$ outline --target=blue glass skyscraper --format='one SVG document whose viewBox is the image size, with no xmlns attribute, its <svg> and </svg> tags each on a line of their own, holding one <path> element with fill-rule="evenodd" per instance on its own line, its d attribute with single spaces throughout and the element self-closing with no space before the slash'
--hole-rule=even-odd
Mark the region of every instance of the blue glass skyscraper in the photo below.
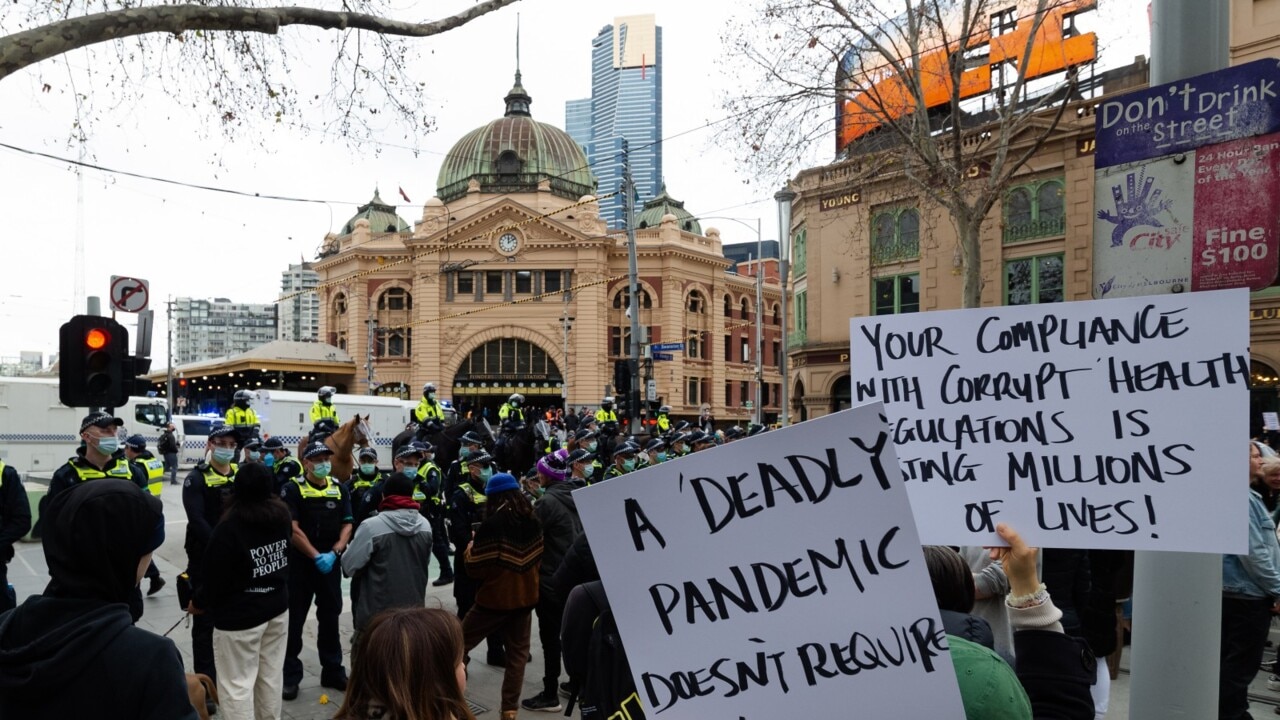
<svg viewBox="0 0 1280 720">
<path fill-rule="evenodd" d="M 617 192 L 622 180 L 622 140 L 629 143 L 632 176 L 638 192 L 636 208 L 659 193 L 662 181 L 662 92 L 661 31 L 652 15 L 616 17 L 614 24 L 605 26 L 592 42 L 592 94 L 589 99 L 571 100 L 566 103 L 566 131 L 581 145 L 598 180 L 600 195 Z M 624 199 L 620 194 L 600 201 L 601 216 L 612 229 L 625 227 Z"/>
</svg>

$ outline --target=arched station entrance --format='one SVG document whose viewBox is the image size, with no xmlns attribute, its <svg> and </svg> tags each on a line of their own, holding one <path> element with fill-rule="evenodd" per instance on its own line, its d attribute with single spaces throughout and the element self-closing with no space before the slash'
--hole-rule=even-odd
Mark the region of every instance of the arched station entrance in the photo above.
<svg viewBox="0 0 1280 720">
<path fill-rule="evenodd" d="M 498 409 L 513 392 L 525 396 L 527 418 L 529 409 L 539 409 L 549 406 L 560 406 L 564 379 L 561 371 L 545 350 L 533 343 L 515 338 L 502 338 L 487 342 L 474 350 L 463 362 L 453 377 L 452 400 L 460 418 L 465 418 L 469 412 L 496 422 Z"/>
</svg>

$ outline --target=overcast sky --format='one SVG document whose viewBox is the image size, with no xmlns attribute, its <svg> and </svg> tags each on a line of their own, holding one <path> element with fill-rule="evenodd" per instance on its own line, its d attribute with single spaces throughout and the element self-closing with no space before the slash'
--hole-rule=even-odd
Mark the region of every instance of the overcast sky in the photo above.
<svg viewBox="0 0 1280 720">
<path fill-rule="evenodd" d="M 410 224 L 420 218 L 422 203 L 432 196 L 442 156 L 462 134 L 500 116 L 513 78 L 516 13 L 520 12 L 523 81 L 533 100 L 533 118 L 564 127 L 564 100 L 590 96 L 590 39 L 616 16 L 652 12 L 663 29 L 665 176 L 670 192 L 696 215 L 726 215 L 763 224 L 765 240 L 776 237 L 775 187 L 761 187 L 736 173 L 732 155 L 713 145 L 706 123 L 721 119 L 719 89 L 730 85 L 721 63 L 720 29 L 735 12 L 748 12 L 748 3 L 647 0 L 639 1 L 525 0 L 441 36 L 421 40 L 420 77 L 427 82 L 438 128 L 421 139 L 416 157 L 398 132 L 362 151 L 317 131 L 273 131 L 269 124 L 252 141 L 234 140 L 218 129 L 214 113 L 176 107 L 159 85 L 139 84 L 140 101 L 108 114 L 93 126 L 89 146 L 95 165 L 245 192 L 327 200 L 319 205 L 239 197 L 180 187 L 93 170 L 84 171 L 85 294 L 106 297 L 111 274 L 148 278 L 157 319 L 153 348 L 154 368 L 166 364 L 164 299 L 170 296 L 227 297 L 240 302 L 271 302 L 279 292 L 281 271 L 289 264 L 312 258 L 326 233 L 336 231 L 377 188 Z M 76 175 L 66 163 L 0 149 L 0 205 L 7 228 L 2 251 L 5 281 L 0 290 L 0 357 L 16 357 L 22 349 L 56 353 L 58 326 L 74 313 L 74 250 L 78 224 Z M 64 142 L 75 113 L 69 89 L 73 77 L 86 85 L 81 68 L 108 60 L 102 55 L 81 51 L 45 63 L 39 84 L 34 71 L 20 72 L 0 82 L 0 142 L 64 157 L 76 155 Z M 1130 0 L 1102 0 L 1097 20 L 1105 65 L 1117 66 L 1148 52 L 1145 4 Z M 318 45 L 295 69 L 311 83 L 321 82 L 328 74 L 328 45 Z M 726 242 L 755 241 L 753 232 L 732 222 L 714 221 Z M 433 17 L 467 6 L 467 0 L 441 0 L 430 5 Z M 286 29 L 293 37 L 310 38 L 321 30 Z M 398 186 L 413 200 L 411 205 L 398 198 Z M 401 16 L 415 17 L 412 5 Z"/>
</svg>

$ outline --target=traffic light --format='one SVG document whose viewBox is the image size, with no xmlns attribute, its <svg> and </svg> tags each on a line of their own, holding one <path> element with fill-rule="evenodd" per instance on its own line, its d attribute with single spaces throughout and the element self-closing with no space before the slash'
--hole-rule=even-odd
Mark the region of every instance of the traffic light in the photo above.
<svg viewBox="0 0 1280 720">
<path fill-rule="evenodd" d="M 60 327 L 59 368 L 59 399 L 65 405 L 71 407 L 113 408 L 123 406 L 127 401 L 132 383 L 126 383 L 124 367 L 127 358 L 128 332 L 123 326 L 111 319 L 99 316 L 77 315 Z"/>
<path fill-rule="evenodd" d="M 631 389 L 631 374 L 629 360 L 616 360 L 614 370 L 614 390 L 615 402 L 621 404 L 625 401 Z"/>
</svg>

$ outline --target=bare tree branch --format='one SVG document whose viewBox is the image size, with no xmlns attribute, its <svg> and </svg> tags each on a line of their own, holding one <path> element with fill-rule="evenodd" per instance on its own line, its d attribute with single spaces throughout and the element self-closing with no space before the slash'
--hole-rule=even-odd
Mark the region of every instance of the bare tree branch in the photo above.
<svg viewBox="0 0 1280 720">
<path fill-rule="evenodd" d="M 329 11 L 305 7 L 256 8 L 227 6 L 208 6 L 192 4 L 125 8 L 65 19 L 0 38 L 0 80 L 23 68 L 75 49 L 112 40 L 154 33 L 181 34 L 188 31 L 237 31 L 275 35 L 281 27 L 297 25 L 340 30 L 355 29 L 372 31 L 379 34 L 412 37 L 426 37 L 449 31 L 518 0 L 486 0 L 468 9 L 443 19 L 424 23 L 411 23 L 363 13 Z"/>
</svg>

